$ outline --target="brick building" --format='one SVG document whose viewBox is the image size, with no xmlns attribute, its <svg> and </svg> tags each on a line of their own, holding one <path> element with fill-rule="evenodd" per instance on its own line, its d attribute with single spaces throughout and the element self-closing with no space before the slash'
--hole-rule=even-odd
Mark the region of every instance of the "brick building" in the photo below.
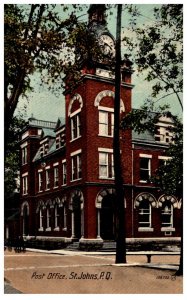
<svg viewBox="0 0 187 300">
<path fill-rule="evenodd" d="M 82 83 L 72 92 L 66 92 L 65 101 L 65 118 L 60 118 L 55 122 L 43 121 L 30 118 L 27 126 L 22 134 L 20 146 L 21 150 L 21 190 L 20 223 L 21 233 L 26 236 L 52 240 L 58 239 L 67 243 L 78 240 L 81 245 L 93 244 L 102 245 L 104 240 L 115 240 L 115 217 L 114 213 L 115 197 L 113 159 L 114 92 L 114 76 L 107 63 L 95 62 L 91 67 L 85 66 L 82 72 Z M 138 135 L 130 130 L 121 132 L 121 147 L 122 171 L 125 193 L 124 204 L 126 211 L 126 223 L 127 237 L 129 241 L 134 241 L 139 239 L 178 240 L 180 236 L 181 202 L 173 196 L 166 196 L 160 193 L 149 180 L 150 176 L 154 174 L 160 163 L 168 159 L 164 154 L 170 138 L 167 128 L 169 120 L 162 118 L 158 124 L 159 130 L 157 135 L 153 136 L 148 132 Z M 107 45 L 105 51 L 113 51 L 114 39 L 106 28 L 105 5 L 91 5 L 89 11 L 89 29 L 96 31 L 99 39 Z M 131 94 L 133 86 L 131 82 L 132 69 L 129 60 L 123 62 L 121 70 L 122 76 L 120 108 L 122 117 L 131 110 Z"/>
</svg>

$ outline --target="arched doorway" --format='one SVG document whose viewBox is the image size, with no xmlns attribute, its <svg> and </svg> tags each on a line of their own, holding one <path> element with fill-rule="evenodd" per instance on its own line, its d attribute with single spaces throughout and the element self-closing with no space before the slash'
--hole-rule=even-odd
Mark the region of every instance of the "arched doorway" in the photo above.
<svg viewBox="0 0 187 300">
<path fill-rule="evenodd" d="M 80 197 L 76 195 L 73 198 L 73 206 L 74 222 L 74 237 L 79 239 L 80 237 L 81 239 L 81 208 Z"/>
<path fill-rule="evenodd" d="M 101 238 L 104 240 L 114 240 L 115 238 L 115 196 L 114 194 L 109 194 L 105 196 L 104 196 L 102 200 L 101 206 L 100 217 L 100 230 Z"/>
<path fill-rule="evenodd" d="M 80 190 L 76 190 L 71 193 L 71 198 L 69 208 L 71 211 L 71 222 L 72 238 L 77 239 L 81 239 L 79 238 L 84 237 L 84 213 L 83 215 L 84 200 L 82 192 Z"/>
</svg>

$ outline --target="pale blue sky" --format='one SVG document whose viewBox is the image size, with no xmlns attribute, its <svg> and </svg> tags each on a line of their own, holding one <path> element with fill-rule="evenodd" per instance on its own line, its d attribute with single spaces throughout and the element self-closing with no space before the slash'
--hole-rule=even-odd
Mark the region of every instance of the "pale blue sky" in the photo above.
<svg viewBox="0 0 187 300">
<path fill-rule="evenodd" d="M 25 117 L 29 117 L 33 114 L 35 118 L 46 120 L 56 121 L 58 117 L 64 116 L 65 110 L 65 105 L 63 93 L 58 97 L 48 91 L 46 87 L 40 87 L 38 83 L 39 83 L 39 76 L 33 76 L 33 82 L 34 92 L 29 94 L 29 102 L 25 101 L 27 100 L 20 99 L 18 107 L 18 110 L 22 109 L 23 106 L 27 106 L 26 107 Z M 143 80 L 143 76 L 137 77 L 136 70 L 134 71 L 132 82 L 135 86 L 133 90 L 132 99 L 132 104 L 134 108 L 138 108 L 151 93 L 151 84 Z M 138 6 L 140 9 L 143 16 L 139 18 L 139 23 L 147 23 L 151 22 L 152 10 L 155 5 L 153 4 L 143 4 Z M 170 103 L 172 112 L 179 114 L 181 114 L 181 109 L 178 102 L 176 96 L 174 96 L 163 100 Z M 114 15 L 108 17 L 108 27 L 111 33 L 115 36 L 115 29 L 116 27 Z M 127 20 L 126 13 L 122 15 L 122 26 L 125 27 L 127 26 Z M 81 20 L 87 21 L 87 16 L 85 16 L 81 18 Z M 163 104 L 161 101 L 158 103 Z"/>
</svg>

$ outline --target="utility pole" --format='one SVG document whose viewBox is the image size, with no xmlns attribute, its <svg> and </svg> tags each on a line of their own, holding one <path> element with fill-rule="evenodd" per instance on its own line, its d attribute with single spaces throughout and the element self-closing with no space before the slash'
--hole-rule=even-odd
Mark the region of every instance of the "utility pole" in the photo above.
<svg viewBox="0 0 187 300">
<path fill-rule="evenodd" d="M 121 79 L 121 23 L 122 5 L 118 3 L 117 8 L 117 13 L 116 36 L 116 45 L 115 68 L 115 91 L 114 114 L 114 138 L 113 142 L 114 162 L 115 185 L 116 195 L 116 263 L 126 263 L 126 243 L 125 238 L 126 234 L 125 225 L 125 219 L 124 198 L 124 194 L 123 181 L 121 169 L 120 141 L 120 101 Z"/>
</svg>

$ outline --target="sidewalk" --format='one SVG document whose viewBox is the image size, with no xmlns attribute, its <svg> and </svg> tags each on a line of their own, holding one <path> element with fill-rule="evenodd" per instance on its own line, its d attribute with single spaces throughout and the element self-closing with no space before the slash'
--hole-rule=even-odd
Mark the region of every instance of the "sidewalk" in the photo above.
<svg viewBox="0 0 187 300">
<path fill-rule="evenodd" d="M 98 251 L 94 252 L 90 251 L 75 251 L 62 249 L 56 250 L 45 250 L 29 248 L 26 248 L 26 251 L 44 253 L 48 254 L 52 254 L 74 256 L 113 256 L 117 253 L 113 252 L 104 252 Z M 136 266 L 154 269 L 171 270 L 177 271 L 179 267 L 179 265 L 178 264 L 156 263 L 150 263 L 132 262 L 134 263 L 130 263 L 110 264 L 105 264 L 109 266 L 124 267 L 131 267 Z M 140 255 L 145 256 L 145 260 L 147 254 L 143 251 L 139 251 L 137 252 L 127 252 L 127 257 L 132 255 L 135 258 L 139 257 Z M 155 254 L 158 256 L 164 256 L 171 255 L 171 252 L 155 251 L 149 251 L 149 253 L 153 255 Z M 178 252 L 172 252 L 172 255 L 180 255 L 180 253 Z"/>
<path fill-rule="evenodd" d="M 151 263 L 145 263 L 147 260 L 145 254 L 136 255 L 136 252 L 132 255 L 128 254 L 126 264 L 115 264 L 115 253 L 107 252 L 91 252 L 64 250 L 53 250 L 49 251 L 36 249 L 26 249 L 27 251 L 23 253 L 5 252 L 5 277 L 8 281 L 9 286 L 5 286 L 5 293 L 19 293 L 20 290 L 25 294 L 156 294 L 181 294 L 183 290 L 183 276 L 175 276 L 180 259 L 179 255 L 168 256 L 163 254 L 154 256 Z M 16 289 L 12 290 L 9 283 Z"/>
</svg>

